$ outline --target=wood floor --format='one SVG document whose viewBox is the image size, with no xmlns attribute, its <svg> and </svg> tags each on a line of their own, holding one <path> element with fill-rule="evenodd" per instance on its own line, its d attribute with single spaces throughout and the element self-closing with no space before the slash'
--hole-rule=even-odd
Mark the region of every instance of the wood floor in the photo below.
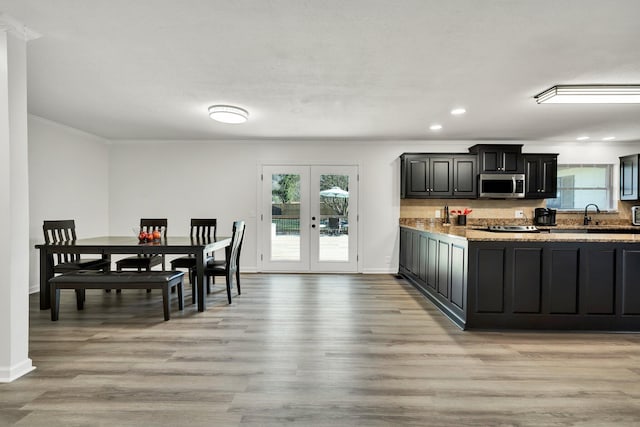
<svg viewBox="0 0 640 427">
<path fill-rule="evenodd" d="M 76 312 L 73 291 L 63 292 L 59 322 L 50 322 L 49 311 L 38 310 L 38 294 L 31 296 L 30 356 L 37 370 L 10 384 L 0 384 L 0 425 L 37 426 L 343 426 L 640 426 L 640 334 L 497 332 L 461 332 L 405 281 L 389 275 L 275 275 L 243 274 L 243 293 L 228 307 L 223 287 L 209 298 L 207 311 L 199 314 L 186 295 L 187 308 L 180 313 L 174 301 L 171 321 L 163 322 L 160 292 L 125 291 L 121 294 L 88 291 L 84 312 Z"/>
</svg>

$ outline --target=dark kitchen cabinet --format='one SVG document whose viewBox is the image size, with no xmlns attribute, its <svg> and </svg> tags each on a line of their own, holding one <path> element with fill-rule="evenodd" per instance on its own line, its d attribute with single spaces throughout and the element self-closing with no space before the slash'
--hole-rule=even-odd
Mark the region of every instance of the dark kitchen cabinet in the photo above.
<svg viewBox="0 0 640 427">
<path fill-rule="evenodd" d="M 495 145 L 489 144 L 479 144 L 468 148 L 471 153 L 477 154 L 479 166 L 478 164 L 479 173 L 505 174 L 510 173 L 524 173 L 524 164 L 521 152 L 522 148 L 522 144 L 513 145 L 499 144 Z"/>
<path fill-rule="evenodd" d="M 411 153 L 401 155 L 401 198 L 477 198 L 477 179 L 476 156 L 462 154 L 458 155 L 446 154 Z"/>
<path fill-rule="evenodd" d="M 640 195 L 638 190 L 640 178 L 639 173 L 639 161 L 640 155 L 638 154 L 631 155 L 620 157 L 620 200 L 640 200 Z"/>
<path fill-rule="evenodd" d="M 462 329 L 528 329 L 640 331 L 640 288 L 637 283 L 640 272 L 640 250 L 635 243 L 608 241 L 583 241 L 471 240 L 443 233 L 400 226 L 400 258 L 399 273 Z"/>
<path fill-rule="evenodd" d="M 401 171 L 402 189 L 401 193 L 403 198 L 420 198 L 447 197 L 453 195 L 453 169 L 452 158 L 426 154 L 406 154 L 401 157 Z"/>
<path fill-rule="evenodd" d="M 453 157 L 453 198 L 477 198 L 477 155 L 457 155 Z"/>
<path fill-rule="evenodd" d="M 557 198 L 557 154 L 523 154 L 525 169 L 525 198 L 532 199 Z"/>
<path fill-rule="evenodd" d="M 404 227 L 400 228 L 400 258 L 399 273 L 408 278 L 415 287 L 462 327 L 464 323 L 466 305 L 467 267 L 468 262 L 467 253 L 467 243 L 465 239 Z"/>
</svg>

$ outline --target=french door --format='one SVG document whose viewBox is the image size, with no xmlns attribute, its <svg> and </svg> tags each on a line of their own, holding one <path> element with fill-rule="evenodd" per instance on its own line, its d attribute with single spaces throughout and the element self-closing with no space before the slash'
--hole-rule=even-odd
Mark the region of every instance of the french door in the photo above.
<svg viewBox="0 0 640 427">
<path fill-rule="evenodd" d="M 261 258 L 263 271 L 298 272 L 357 272 L 358 170 L 357 166 L 303 165 L 265 165 L 262 169 L 262 249 Z"/>
</svg>

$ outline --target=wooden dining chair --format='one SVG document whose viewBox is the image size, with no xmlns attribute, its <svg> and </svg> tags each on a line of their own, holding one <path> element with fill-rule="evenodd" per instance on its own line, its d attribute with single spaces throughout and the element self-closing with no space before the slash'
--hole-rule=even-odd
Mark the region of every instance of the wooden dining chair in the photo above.
<svg viewBox="0 0 640 427">
<path fill-rule="evenodd" d="M 162 270 L 166 270 L 165 259 L 165 255 L 151 254 L 139 254 L 137 255 L 124 258 L 116 262 L 116 267 L 118 271 L 125 269 L 134 269 L 138 271 L 144 270 L 149 271 L 156 265 L 162 265 Z M 162 239 L 166 239 L 167 229 L 167 219 L 148 219 L 144 218 L 140 220 L 140 232 L 152 233 L 154 231 L 158 231 L 162 234 Z"/>
<path fill-rule="evenodd" d="M 88 270 L 109 271 L 111 263 L 109 259 L 95 258 L 83 258 L 80 254 L 72 253 L 57 253 L 53 255 L 53 271 L 54 275 L 68 273 L 81 270 Z M 63 244 L 72 242 L 77 239 L 75 224 L 75 220 L 45 220 L 43 223 L 43 229 L 45 244 Z M 76 296 L 79 304 L 84 301 L 84 291 L 76 290 Z"/>
<path fill-rule="evenodd" d="M 199 239 L 205 241 L 215 240 L 217 235 L 217 219 L 213 218 L 208 219 L 191 219 L 190 226 L 190 237 L 195 240 Z M 190 254 L 190 255 L 173 259 L 170 263 L 171 265 L 171 270 L 175 270 L 179 268 L 184 268 L 188 269 L 190 282 L 192 286 L 192 302 L 196 303 L 195 280 L 195 274 L 196 260 L 195 256 Z M 214 252 L 206 255 L 205 260 L 205 264 L 214 260 Z"/>
<path fill-rule="evenodd" d="M 110 260 L 99 258 L 82 258 L 80 254 L 68 253 L 57 253 L 53 255 L 54 257 L 54 264 L 53 271 L 60 274 L 80 270 L 100 270 L 109 269 L 110 265 Z M 75 224 L 75 220 L 45 220 L 43 223 L 43 228 L 45 244 L 59 244 L 72 242 L 77 239 Z"/>
<path fill-rule="evenodd" d="M 226 286 L 228 301 L 230 305 L 232 300 L 231 293 L 231 287 L 234 277 L 239 296 L 241 294 L 239 260 L 245 231 L 245 221 L 235 221 L 233 224 L 231 245 L 226 248 L 225 255 L 225 260 L 212 260 L 207 263 L 204 270 L 205 279 L 208 289 L 209 283 L 209 278 L 217 276 L 225 276 L 226 280 Z"/>
</svg>

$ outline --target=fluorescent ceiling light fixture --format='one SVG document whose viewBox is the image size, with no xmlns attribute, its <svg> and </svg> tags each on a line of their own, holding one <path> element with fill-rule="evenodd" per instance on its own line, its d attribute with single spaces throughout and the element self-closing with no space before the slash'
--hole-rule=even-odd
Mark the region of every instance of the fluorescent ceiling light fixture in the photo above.
<svg viewBox="0 0 640 427">
<path fill-rule="evenodd" d="M 454 115 L 461 115 L 466 113 L 466 109 L 464 108 L 456 108 L 452 110 L 451 109 L 451 114 Z"/>
<path fill-rule="evenodd" d="M 248 119 L 249 115 L 248 111 L 238 107 L 227 105 L 213 105 L 208 108 L 210 118 L 223 123 L 238 124 L 245 123 Z"/>
<path fill-rule="evenodd" d="M 591 137 L 587 136 L 579 136 L 581 137 L 577 137 L 576 140 L 580 141 L 584 141 L 589 139 Z"/>
<path fill-rule="evenodd" d="M 602 138 L 603 141 L 610 141 L 615 139 L 615 136 L 610 136 Z"/>
<path fill-rule="evenodd" d="M 433 124 L 428 128 L 433 131 L 437 130 L 441 130 L 442 129 L 442 125 L 440 124 Z"/>
<path fill-rule="evenodd" d="M 534 97 L 538 104 L 543 103 L 640 103 L 640 85 L 556 85 L 542 92 Z"/>
</svg>

